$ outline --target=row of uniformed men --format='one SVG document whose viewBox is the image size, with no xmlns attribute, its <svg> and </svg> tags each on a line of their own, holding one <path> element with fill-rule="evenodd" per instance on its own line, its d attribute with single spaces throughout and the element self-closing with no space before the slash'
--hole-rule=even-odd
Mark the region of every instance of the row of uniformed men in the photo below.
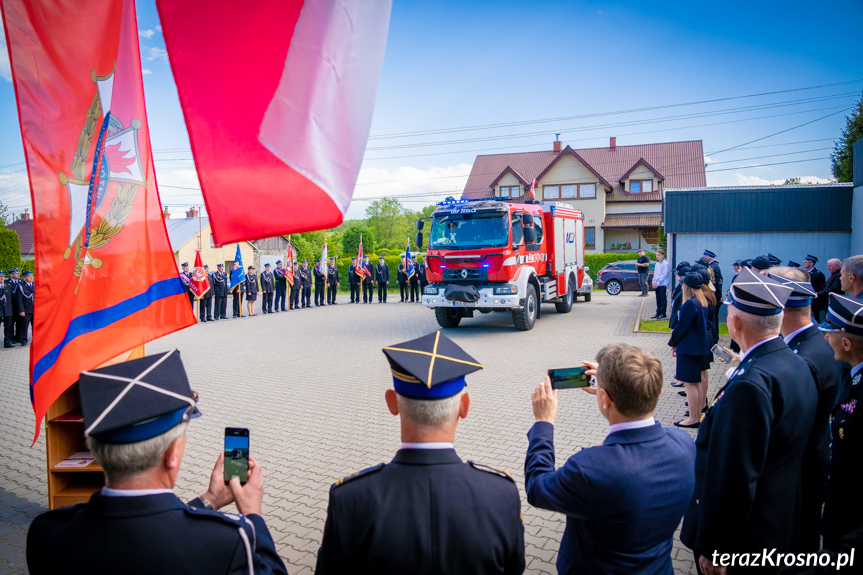
<svg viewBox="0 0 863 575">
<path fill-rule="evenodd" d="M 4 271 L 0 269 L 0 321 L 3 325 L 3 336 L 4 348 L 10 348 L 17 344 L 24 345 L 28 344 L 28 328 L 32 324 L 34 307 L 34 296 L 35 292 L 34 275 L 32 271 L 25 271 L 22 278 L 18 268 L 11 268 L 7 279 Z"/>
<path fill-rule="evenodd" d="M 227 319 L 227 297 L 229 293 L 233 296 L 233 318 L 242 317 L 241 302 L 245 297 L 248 315 L 255 316 L 254 306 L 258 293 L 262 293 L 262 310 L 264 314 L 312 307 L 311 298 L 312 281 L 315 288 L 315 307 L 337 304 L 337 291 L 340 284 L 339 271 L 334 257 L 330 257 L 326 269 L 322 268 L 320 259 L 315 260 L 316 266 L 310 270 L 308 260 L 303 260 L 301 267 L 296 260 L 293 264 L 293 283 L 289 284 L 286 271 L 281 260 L 277 261 L 275 270 L 270 271 L 271 265 L 266 263 L 259 282 L 254 266 L 248 266 L 244 281 L 229 289 L 229 277 L 221 263 L 217 265 L 218 270 L 212 273 L 205 264 L 211 289 L 200 298 L 199 317 L 200 322 Z M 352 257 L 348 272 L 350 290 L 350 303 L 360 303 L 360 290 L 362 285 L 363 303 L 373 303 L 373 285 L 378 285 L 378 303 L 386 303 L 390 274 L 388 265 L 382 256 L 377 266 L 369 265 L 369 257 L 365 255 L 363 264 L 357 265 L 357 257 Z M 405 256 L 401 256 L 396 279 L 400 287 L 401 301 L 419 302 L 421 291 L 427 283 L 424 263 L 418 263 L 416 256 L 411 257 L 415 273 L 409 277 L 406 270 Z M 191 287 L 192 274 L 189 270 L 189 265 L 186 261 L 181 267 L 190 303 L 194 307 L 195 295 Z M 366 271 L 362 276 L 356 272 L 358 268 Z M 290 288 L 290 299 L 285 298 Z"/>
</svg>

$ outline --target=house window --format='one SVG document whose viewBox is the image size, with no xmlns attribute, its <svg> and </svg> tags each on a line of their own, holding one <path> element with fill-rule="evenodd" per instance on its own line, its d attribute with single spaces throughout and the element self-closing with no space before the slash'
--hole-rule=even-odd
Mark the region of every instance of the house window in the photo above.
<svg viewBox="0 0 863 575">
<path fill-rule="evenodd" d="M 209 234 L 209 238 L 210 246 L 211 248 L 215 248 L 216 246 L 214 242 L 213 235 L 211 234 Z"/>
<path fill-rule="evenodd" d="M 520 196 L 520 186 L 502 186 L 500 189 L 501 192 L 500 195 L 503 198 L 514 198 Z"/>
<path fill-rule="evenodd" d="M 649 193 L 653 191 L 653 180 L 652 179 L 648 180 L 630 180 L 630 193 Z"/>
<path fill-rule="evenodd" d="M 544 199 L 589 199 L 596 198 L 596 183 L 582 184 L 550 185 L 543 186 Z"/>
<path fill-rule="evenodd" d="M 589 250 L 595 249 L 595 227 L 585 227 L 585 234 L 584 249 Z"/>
</svg>

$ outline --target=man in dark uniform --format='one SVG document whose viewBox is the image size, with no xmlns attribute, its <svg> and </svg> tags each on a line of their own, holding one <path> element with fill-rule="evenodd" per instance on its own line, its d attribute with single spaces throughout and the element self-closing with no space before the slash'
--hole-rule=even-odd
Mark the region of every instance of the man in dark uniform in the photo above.
<svg viewBox="0 0 863 575">
<path fill-rule="evenodd" d="M 276 268 L 273 273 L 275 281 L 275 312 L 287 311 L 286 306 L 287 279 L 283 267 L 282 261 L 278 260 L 276 263 Z"/>
<path fill-rule="evenodd" d="M 769 253 L 768 252 L 767 257 L 770 262 L 772 266 L 776 267 L 781 265 L 781 258 L 772 254 L 773 253 Z"/>
<path fill-rule="evenodd" d="M 671 294 L 671 310 L 669 318 L 669 328 L 672 330 L 677 323 L 679 312 L 682 305 L 682 291 L 683 281 L 686 275 L 690 270 L 689 262 L 685 261 L 679 263 L 675 269 L 675 273 L 677 277 L 677 281 L 674 289 Z"/>
<path fill-rule="evenodd" d="M 841 285 L 841 269 L 842 265 L 840 260 L 836 258 L 828 259 L 827 268 L 831 275 L 826 278 L 824 285 L 818 292 L 817 303 L 820 317 L 816 318 L 820 320 L 826 312 L 828 305 L 830 293 L 842 294 Z"/>
<path fill-rule="evenodd" d="M 314 293 L 315 307 L 320 307 L 325 305 L 326 264 L 321 262 L 319 257 L 315 262 L 315 266 L 312 271 L 314 280 Z"/>
<path fill-rule="evenodd" d="M 207 265 L 204 265 L 204 269 L 208 279 L 209 287 L 205 293 L 201 297 L 199 308 L 199 320 L 202 322 L 209 321 L 213 321 L 212 311 L 213 297 L 214 293 L 213 288 L 214 281 L 213 276 L 215 274 L 210 273 Z"/>
<path fill-rule="evenodd" d="M 420 299 L 417 301 L 421 301 L 421 296 L 424 292 L 425 288 L 429 283 L 426 275 L 426 265 L 424 260 L 416 265 L 416 268 L 420 283 Z"/>
<path fill-rule="evenodd" d="M 359 303 L 360 295 L 359 293 L 360 289 L 360 282 L 361 278 L 356 274 L 357 264 L 356 265 L 357 258 L 352 256 L 348 271 L 348 276 L 350 292 L 350 303 Z"/>
<path fill-rule="evenodd" d="M 863 500 L 860 496 L 860 480 L 863 475 L 863 391 L 863 301 L 853 298 L 831 293 L 826 318 L 820 327 L 834 353 L 835 360 L 849 364 L 851 369 L 843 371 L 837 399 L 832 409 L 830 426 L 832 441 L 829 479 L 828 483 L 823 526 L 824 547 L 836 549 L 840 546 L 840 539 L 863 527 Z"/>
<path fill-rule="evenodd" d="M 189 270 L 189 265 L 186 261 L 181 265 L 182 269 L 180 277 L 184 284 L 186 290 L 190 305 L 194 311 L 195 294 L 192 290 L 192 283 L 191 285 L 192 274 Z"/>
<path fill-rule="evenodd" d="M 419 284 L 420 280 L 417 269 L 418 267 L 417 258 L 415 254 L 412 257 L 413 274 L 409 276 L 410 298 L 410 302 L 420 302 Z"/>
<path fill-rule="evenodd" d="M 466 417 L 471 403 L 464 376 L 483 367 L 448 338 L 439 332 L 383 349 L 393 373 L 393 386 L 385 395 L 389 412 L 400 417 L 402 446 L 390 463 L 383 463 L 339 480 L 331 488 L 322 544 L 317 559 L 316 574 L 345 573 L 374 575 L 386 573 L 483 574 L 521 574 L 525 568 L 524 537 L 517 486 L 509 473 L 472 462 L 462 462 L 453 447 L 458 420 Z M 437 402 L 431 410 L 429 402 Z"/>
<path fill-rule="evenodd" d="M 370 262 L 370 257 L 366 254 L 363 259 L 363 266 L 365 271 L 365 275 L 362 282 L 363 292 L 363 303 L 367 303 L 371 304 L 373 300 L 374 269 Z"/>
<path fill-rule="evenodd" d="M 263 271 L 260 278 L 262 297 L 262 309 L 264 314 L 269 313 L 273 313 L 273 295 L 275 287 L 274 275 L 270 270 L 270 264 L 264 264 L 264 273 Z"/>
<path fill-rule="evenodd" d="M 231 287 L 233 310 L 233 318 L 237 318 L 242 317 L 242 308 L 241 310 L 243 296 L 245 289 L 245 281 L 241 281 L 232 288 Z"/>
<path fill-rule="evenodd" d="M 817 257 L 810 254 L 807 254 L 803 261 L 802 267 L 806 270 L 810 277 L 810 282 L 817 295 L 823 288 L 826 282 L 826 278 L 822 272 L 815 267 L 818 261 Z M 822 309 L 819 304 L 819 300 L 815 298 L 812 303 L 813 316 L 820 322 Z"/>
<path fill-rule="evenodd" d="M 300 306 L 300 296 L 302 284 L 299 265 L 297 261 L 294 261 L 292 265 L 293 269 L 293 282 L 290 286 L 290 293 L 289 310 L 297 310 Z"/>
<path fill-rule="evenodd" d="M 220 263 L 217 266 L 217 271 L 212 274 L 211 287 L 213 292 L 215 305 L 214 314 L 216 320 L 227 318 L 226 314 L 228 275 L 223 271 L 224 265 Z"/>
<path fill-rule="evenodd" d="M 337 290 L 340 284 L 339 272 L 336 263 L 336 257 L 329 257 L 329 263 L 327 269 L 327 303 L 330 305 L 335 305 L 337 304 L 336 300 Z"/>
<path fill-rule="evenodd" d="M 717 330 L 716 334 L 718 337 L 718 320 L 724 297 L 723 289 L 723 277 L 719 263 L 716 259 L 716 255 L 714 252 L 704 249 L 703 256 L 708 262 L 707 266 L 714 272 L 714 290 L 717 302 L 715 308 L 715 316 L 717 319 Z"/>
<path fill-rule="evenodd" d="M 13 292 L 13 285 L 6 281 L 5 271 L 0 270 L 0 321 L 3 325 L 3 336 L 4 348 L 9 348 L 14 347 L 14 328 L 15 318 L 13 315 L 12 301 L 14 297 Z"/>
<path fill-rule="evenodd" d="M 308 259 L 303 259 L 302 266 L 299 271 L 301 282 L 301 286 L 302 292 L 301 296 L 302 302 L 302 308 L 311 308 L 311 286 L 312 284 L 311 271 L 308 266 Z"/>
<path fill-rule="evenodd" d="M 722 572 L 719 555 L 732 552 L 761 553 L 765 550 L 787 553 L 797 551 L 806 537 L 802 504 L 803 464 L 815 421 L 818 396 L 808 363 L 788 348 L 779 335 L 783 309 L 793 289 L 745 268 L 728 290 L 728 326 L 730 335 L 739 343 L 742 351 L 740 362 L 702 420 L 696 441 L 696 490 L 683 522 L 680 541 L 692 550 L 702 571 L 710 574 Z M 761 569 L 759 573 L 776 573 L 770 567 Z"/>
<path fill-rule="evenodd" d="M 84 425 L 89 448 L 104 471 L 106 486 L 92 495 L 89 502 L 50 511 L 37 517 L 28 530 L 26 552 L 29 572 L 34 575 L 61 573 L 101 575 L 119 573 L 131 575 L 165 573 L 287 574 L 260 510 L 264 489 L 260 464 L 250 457 L 248 479 L 244 486 L 236 476 L 226 486 L 222 469 L 223 455 L 218 456 L 206 493 L 186 504 L 173 493 L 187 440 L 186 432 L 190 419 L 200 415 L 178 352 L 172 351 L 82 373 L 79 384 Z M 227 515 L 216 510 L 234 502 L 241 515 Z"/>
<path fill-rule="evenodd" d="M 25 346 L 28 342 L 28 328 L 32 325 L 34 309 L 35 288 L 33 272 L 28 270 L 24 272 L 24 277 L 18 284 L 17 296 L 19 313 L 16 330 L 18 343 Z"/>
<path fill-rule="evenodd" d="M 406 263 L 405 256 L 402 254 L 400 263 L 397 269 L 397 282 L 399 286 L 400 294 L 400 302 L 406 302 L 408 295 L 408 290 L 407 285 L 408 279 L 406 271 Z"/>
<path fill-rule="evenodd" d="M 253 316 L 257 315 L 254 310 L 258 292 L 259 292 L 257 275 L 254 267 L 250 265 L 247 270 L 246 277 L 244 283 L 244 290 L 247 307 L 248 316 Z"/>
<path fill-rule="evenodd" d="M 811 303 L 816 294 L 804 270 L 778 267 L 772 270 L 770 277 L 793 288 L 785 308 L 780 332 L 789 348 L 808 363 L 815 383 L 818 397 L 815 423 L 804 463 L 803 501 L 804 525 L 808 532 L 806 540 L 802 543 L 799 551 L 814 552 L 820 548 L 821 515 L 829 472 L 830 448 L 829 416 L 835 402 L 840 375 L 839 365 L 834 359 L 833 351 L 818 328 L 811 320 Z"/>
<path fill-rule="evenodd" d="M 10 286 L 10 293 L 12 309 L 11 330 L 13 343 L 17 343 L 18 339 L 17 332 L 18 318 L 21 311 L 19 305 L 17 294 L 18 285 L 20 282 L 20 273 L 17 267 L 9 269 L 9 279 L 7 280 Z"/>
<path fill-rule="evenodd" d="M 375 281 L 377 282 L 378 288 L 378 303 L 386 303 L 387 297 L 387 292 L 389 277 L 389 268 L 387 263 L 386 265 L 384 256 L 379 256 L 379 263 L 376 267 Z"/>
</svg>

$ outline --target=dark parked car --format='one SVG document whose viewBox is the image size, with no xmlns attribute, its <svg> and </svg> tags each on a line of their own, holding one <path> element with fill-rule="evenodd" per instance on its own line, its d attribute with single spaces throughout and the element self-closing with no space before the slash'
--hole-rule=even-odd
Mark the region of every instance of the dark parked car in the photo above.
<svg viewBox="0 0 863 575">
<path fill-rule="evenodd" d="M 598 272 L 596 285 L 600 289 L 604 289 L 611 295 L 617 295 L 622 291 L 640 291 L 638 279 L 637 269 L 635 265 L 636 259 L 631 260 L 623 260 L 607 264 Z M 652 290 L 651 286 L 654 270 L 655 262 L 651 261 L 648 274 L 648 289 Z"/>
</svg>

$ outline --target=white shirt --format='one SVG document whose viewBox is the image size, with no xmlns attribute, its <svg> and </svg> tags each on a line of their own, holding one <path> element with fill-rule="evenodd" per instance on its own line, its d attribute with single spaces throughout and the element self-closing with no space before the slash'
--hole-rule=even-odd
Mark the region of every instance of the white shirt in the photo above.
<svg viewBox="0 0 863 575">
<path fill-rule="evenodd" d="M 753 351 L 763 344 L 767 342 L 771 341 L 780 337 L 781 336 L 777 335 L 768 338 L 757 343 L 747 350 L 741 354 L 740 359 L 740 365 L 744 362 L 747 356 Z"/>
<path fill-rule="evenodd" d="M 800 333 L 807 329 L 814 324 L 810 322 L 810 323 L 803 327 L 796 330 L 787 336 L 783 337 L 786 344 L 790 345 L 790 342 Z"/>
<path fill-rule="evenodd" d="M 114 497 L 136 497 L 160 494 L 173 494 L 172 489 L 133 489 L 129 490 L 125 489 L 114 489 L 106 486 L 102 488 L 101 493 L 103 496 Z"/>
<path fill-rule="evenodd" d="M 609 435 L 619 431 L 649 427 L 655 425 L 655 420 L 652 416 L 648 418 L 641 420 L 625 422 L 613 424 L 609 427 Z"/>
<path fill-rule="evenodd" d="M 671 272 L 670 264 L 667 259 L 664 259 L 656 264 L 654 273 L 653 282 L 655 285 L 669 287 L 670 281 L 670 270 Z"/>
<path fill-rule="evenodd" d="M 415 443 L 411 443 L 401 442 L 401 449 L 423 449 L 427 450 L 442 449 L 454 449 L 453 443 L 449 442 L 435 442 Z"/>
</svg>

